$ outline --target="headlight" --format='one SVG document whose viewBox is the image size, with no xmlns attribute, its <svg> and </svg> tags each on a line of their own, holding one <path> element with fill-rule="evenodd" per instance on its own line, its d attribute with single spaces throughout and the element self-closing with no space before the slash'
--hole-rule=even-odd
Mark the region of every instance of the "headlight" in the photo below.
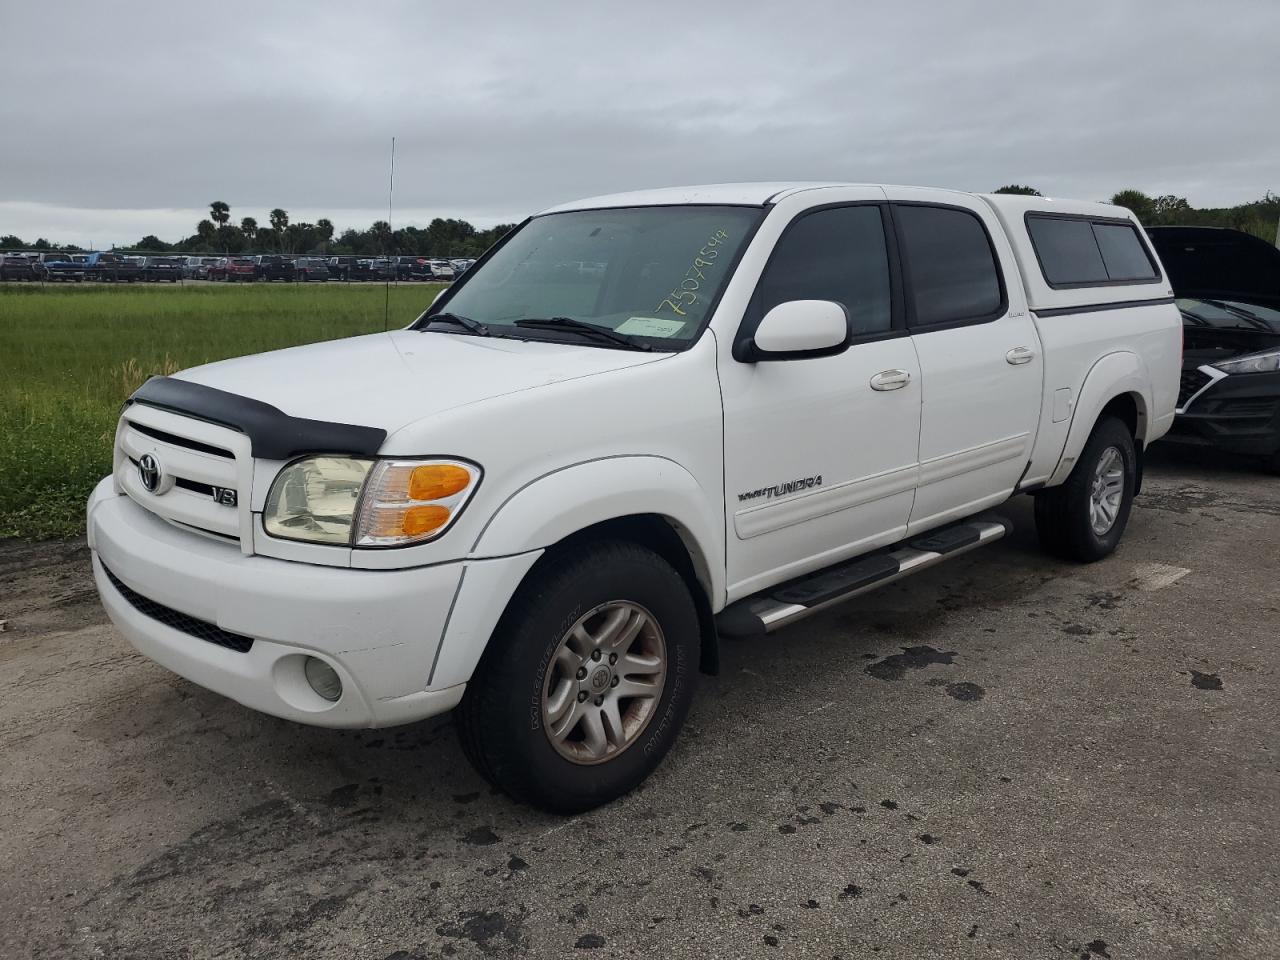
<svg viewBox="0 0 1280 960">
<path fill-rule="evenodd" d="M 442 534 L 459 514 L 477 486 L 482 472 L 476 465 L 450 460 L 366 460 L 338 457 L 316 457 L 292 463 L 277 476 L 267 498 L 262 522 L 267 533 L 280 538 L 351 546 L 382 547 L 401 546 L 427 541 Z"/>
<path fill-rule="evenodd" d="M 373 461 L 339 457 L 317 457 L 294 462 L 282 470 L 273 483 L 266 502 L 263 521 L 266 532 L 274 537 L 315 542 L 350 545 L 355 514 L 367 475 L 373 466 Z"/>
<path fill-rule="evenodd" d="M 1280 370 L 1280 350 L 1272 350 L 1212 364 L 1216 369 L 1229 374 L 1273 372 Z"/>
</svg>

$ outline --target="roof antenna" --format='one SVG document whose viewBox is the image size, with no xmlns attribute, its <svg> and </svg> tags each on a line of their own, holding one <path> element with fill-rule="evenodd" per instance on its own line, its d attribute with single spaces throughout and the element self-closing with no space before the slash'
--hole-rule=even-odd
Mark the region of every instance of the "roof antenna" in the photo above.
<svg viewBox="0 0 1280 960">
<path fill-rule="evenodd" d="M 394 186 L 395 152 L 395 139 L 394 135 L 391 139 L 389 188 L 388 201 L 388 235 L 392 233 L 391 229 Z M 387 332 L 389 325 L 389 302 L 391 278 L 396 269 L 394 263 L 391 267 L 391 272 L 387 274 L 385 281 L 384 314 L 384 332 Z M 384 247 L 383 256 L 388 260 L 387 251 Z"/>
</svg>

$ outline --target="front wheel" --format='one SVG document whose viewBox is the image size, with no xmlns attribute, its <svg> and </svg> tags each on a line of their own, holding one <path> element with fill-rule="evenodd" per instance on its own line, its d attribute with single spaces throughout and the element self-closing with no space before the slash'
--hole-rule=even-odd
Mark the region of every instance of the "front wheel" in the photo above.
<svg viewBox="0 0 1280 960">
<path fill-rule="evenodd" d="M 1106 418 L 1097 424 L 1071 473 L 1064 484 L 1036 493 L 1035 520 L 1041 545 L 1048 552 L 1060 557 L 1081 562 L 1094 562 L 1111 554 L 1116 548 L 1126 527 L 1134 497 L 1137 457 L 1133 438 L 1125 424 L 1117 418 Z"/>
<path fill-rule="evenodd" d="M 469 759 L 487 780 L 512 796 L 553 812 L 575 813 L 603 804 L 630 791 L 657 768 L 674 742 L 692 700 L 699 639 L 698 618 L 688 587 L 674 568 L 654 552 L 627 542 L 598 542 L 546 559 L 531 572 L 505 611 L 457 712 L 460 740 Z"/>
</svg>

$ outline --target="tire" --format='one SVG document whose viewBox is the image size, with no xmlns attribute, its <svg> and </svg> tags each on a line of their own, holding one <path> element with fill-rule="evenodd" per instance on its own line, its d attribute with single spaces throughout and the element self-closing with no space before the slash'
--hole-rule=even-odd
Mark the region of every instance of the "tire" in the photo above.
<svg viewBox="0 0 1280 960">
<path fill-rule="evenodd" d="M 1103 559 L 1115 550 L 1124 532 L 1132 508 L 1137 470 L 1137 456 L 1132 435 L 1121 420 L 1109 417 L 1098 422 L 1071 473 L 1063 484 L 1037 493 L 1035 501 L 1035 520 L 1040 543 L 1045 551 L 1061 558 L 1088 563 Z M 1099 502 L 1094 500 L 1095 491 L 1099 493 Z M 1112 493 L 1106 495 L 1108 485 Z"/>
<path fill-rule="evenodd" d="M 540 561 L 509 603 L 455 714 L 463 751 L 484 778 L 514 798 L 555 813 L 577 813 L 611 801 L 633 789 L 657 768 L 674 742 L 692 701 L 698 659 L 699 621 L 689 589 L 677 571 L 653 551 L 629 542 L 608 541 L 588 544 Z M 618 625 L 617 633 L 633 637 L 618 644 L 616 665 L 609 657 L 609 625 Z M 643 692 L 633 699 L 613 693 L 627 688 Z M 602 651 L 598 660 L 584 651 L 594 647 Z M 564 704 L 557 732 L 556 703 Z M 626 671 L 617 664 L 633 664 L 638 672 Z"/>
</svg>

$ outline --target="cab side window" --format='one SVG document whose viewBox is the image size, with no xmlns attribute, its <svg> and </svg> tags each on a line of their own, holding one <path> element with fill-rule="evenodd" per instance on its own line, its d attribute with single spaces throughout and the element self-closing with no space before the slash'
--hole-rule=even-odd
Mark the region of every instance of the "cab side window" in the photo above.
<svg viewBox="0 0 1280 960">
<path fill-rule="evenodd" d="M 1005 303 L 1004 290 L 990 239 L 979 218 L 971 212 L 956 208 L 921 205 L 895 205 L 894 214 L 914 308 L 913 327 L 989 321 L 1003 313 Z"/>
<path fill-rule="evenodd" d="M 849 313 L 854 337 L 890 331 L 891 325 L 891 283 L 883 214 L 877 205 L 825 208 L 805 215 L 790 225 L 779 241 L 757 288 L 759 318 L 777 304 L 794 300 L 826 300 L 841 303 Z"/>
</svg>

